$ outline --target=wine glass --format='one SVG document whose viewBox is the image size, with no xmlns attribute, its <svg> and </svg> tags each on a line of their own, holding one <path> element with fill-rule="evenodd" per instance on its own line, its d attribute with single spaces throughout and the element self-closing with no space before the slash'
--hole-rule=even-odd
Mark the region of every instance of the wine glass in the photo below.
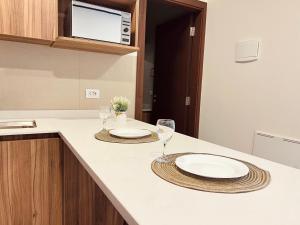
<svg viewBox="0 0 300 225">
<path fill-rule="evenodd" d="M 162 156 L 155 160 L 161 163 L 165 163 L 170 162 L 165 154 L 165 151 L 167 143 L 170 141 L 175 131 L 175 121 L 170 119 L 159 119 L 156 125 L 158 129 L 157 133 L 160 140 L 162 141 L 163 145 L 163 149 Z"/>
<path fill-rule="evenodd" d="M 107 106 L 102 106 L 104 107 L 100 107 L 99 114 L 99 116 L 102 122 L 102 126 L 103 130 L 106 130 L 106 126 L 105 128 L 106 123 L 111 116 L 111 108 Z"/>
</svg>

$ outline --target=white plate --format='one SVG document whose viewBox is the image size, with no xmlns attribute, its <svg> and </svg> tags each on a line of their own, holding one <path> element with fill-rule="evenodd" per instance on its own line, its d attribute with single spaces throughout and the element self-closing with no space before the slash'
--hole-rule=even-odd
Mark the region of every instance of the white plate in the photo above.
<svg viewBox="0 0 300 225">
<path fill-rule="evenodd" d="M 151 131 L 142 129 L 123 128 L 122 128 L 118 129 L 114 129 L 109 131 L 110 134 L 117 137 L 131 139 L 136 138 L 140 138 L 145 137 L 151 135 Z"/>
<path fill-rule="evenodd" d="M 232 178 L 239 178 L 245 176 L 249 173 L 249 168 L 243 163 L 236 160 L 220 156 L 201 154 L 195 154 L 191 155 L 187 155 L 183 156 L 177 158 L 175 162 L 176 166 L 180 168 L 180 169 L 189 173 L 209 178 L 225 179 Z"/>
</svg>

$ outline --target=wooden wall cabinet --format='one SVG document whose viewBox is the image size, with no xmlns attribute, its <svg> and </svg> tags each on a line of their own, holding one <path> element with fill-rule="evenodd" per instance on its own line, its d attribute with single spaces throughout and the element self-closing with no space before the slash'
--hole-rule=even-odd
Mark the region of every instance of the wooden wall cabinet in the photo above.
<svg viewBox="0 0 300 225">
<path fill-rule="evenodd" d="M 9 40 L 26 42 L 30 42 L 42 44 L 50 44 L 54 41 L 57 36 L 58 31 L 58 19 L 57 0 L 0 0 L 0 38 L 5 40 Z"/>
<path fill-rule="evenodd" d="M 93 180 L 71 151 L 58 136 L 53 138 L 50 134 L 51 138 L 35 138 L 31 136 L 26 141 L 16 135 L 8 140 L 0 136 L 0 225 L 126 225 L 125 221 L 102 191 Z"/>
<path fill-rule="evenodd" d="M 81 38 L 75 38 L 66 36 L 66 29 L 68 29 L 67 18 L 68 10 L 72 0 L 0 0 L 0 39 L 5 40 L 24 42 L 41 44 L 45 44 L 52 47 L 94 52 L 108 53 L 110 54 L 125 55 L 139 50 L 138 45 L 138 37 L 137 33 L 138 23 L 139 0 L 82 0 L 82 1 L 94 4 L 122 10 L 132 13 L 132 26 L 131 31 L 132 37 L 130 46 L 125 45 L 93 40 L 89 40 Z"/>
</svg>

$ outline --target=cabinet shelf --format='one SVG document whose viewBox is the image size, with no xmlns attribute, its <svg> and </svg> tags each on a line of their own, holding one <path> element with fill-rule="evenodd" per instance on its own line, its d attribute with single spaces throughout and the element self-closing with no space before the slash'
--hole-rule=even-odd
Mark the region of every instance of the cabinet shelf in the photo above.
<svg viewBox="0 0 300 225">
<path fill-rule="evenodd" d="M 101 41 L 85 39 L 83 38 L 74 38 L 70 37 L 70 27 L 69 12 L 70 8 L 71 0 L 60 0 L 58 7 L 58 36 L 51 45 L 52 47 L 78 50 L 104 53 L 121 55 L 125 55 L 139 50 L 138 45 L 138 37 L 137 33 L 139 9 L 139 0 L 81 0 L 84 2 L 92 4 L 106 7 L 123 11 L 131 13 L 132 20 L 131 23 L 131 46 Z"/>
<path fill-rule="evenodd" d="M 140 48 L 136 47 L 124 45 L 99 41 L 90 40 L 78 38 L 62 37 L 58 37 L 55 42 L 52 43 L 52 47 L 59 48 L 78 50 L 94 52 L 109 53 L 107 54 L 125 55 L 134 52 L 138 51 L 139 49 Z"/>
</svg>

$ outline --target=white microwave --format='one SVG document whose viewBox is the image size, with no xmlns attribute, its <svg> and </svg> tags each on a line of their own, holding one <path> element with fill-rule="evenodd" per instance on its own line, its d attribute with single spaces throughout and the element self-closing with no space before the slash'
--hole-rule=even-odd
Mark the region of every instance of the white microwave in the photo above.
<svg viewBox="0 0 300 225">
<path fill-rule="evenodd" d="M 68 27 L 70 26 L 68 30 L 69 36 L 103 41 L 128 45 L 130 45 L 131 31 L 131 13 L 125 12 L 91 4 L 73 0 L 70 8 L 68 20 L 69 19 Z"/>
</svg>

